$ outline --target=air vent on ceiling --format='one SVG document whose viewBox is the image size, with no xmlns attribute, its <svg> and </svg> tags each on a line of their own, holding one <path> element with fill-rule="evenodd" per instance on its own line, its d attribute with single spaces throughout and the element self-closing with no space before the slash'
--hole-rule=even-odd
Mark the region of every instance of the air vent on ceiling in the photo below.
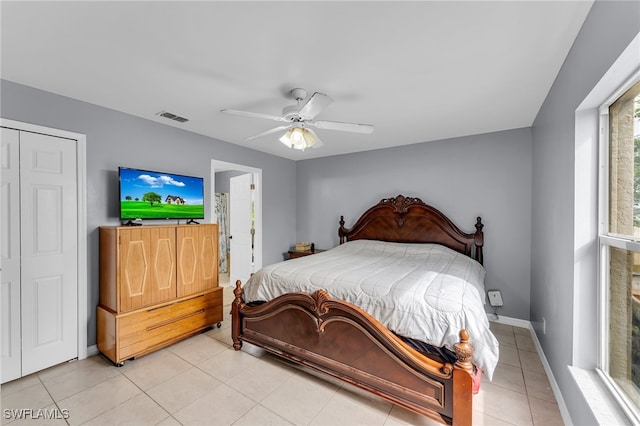
<svg viewBox="0 0 640 426">
<path fill-rule="evenodd" d="M 184 117 L 179 116 L 169 112 L 164 111 L 160 111 L 162 112 L 157 113 L 157 115 L 176 121 L 183 123 L 188 121 L 188 119 Z"/>
</svg>

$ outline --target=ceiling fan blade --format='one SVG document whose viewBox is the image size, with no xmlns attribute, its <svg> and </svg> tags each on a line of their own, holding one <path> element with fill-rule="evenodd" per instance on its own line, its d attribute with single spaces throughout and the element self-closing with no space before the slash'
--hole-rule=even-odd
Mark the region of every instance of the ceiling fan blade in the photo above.
<svg viewBox="0 0 640 426">
<path fill-rule="evenodd" d="M 366 124 L 348 123 L 332 121 L 317 121 L 313 122 L 306 122 L 305 124 L 314 126 L 315 127 L 321 129 L 335 130 L 352 132 L 359 133 L 368 134 L 372 133 L 374 129 L 373 125 Z"/>
<path fill-rule="evenodd" d="M 266 114 L 229 109 L 225 108 L 220 110 L 220 112 L 228 114 L 236 115 L 251 118 L 258 118 L 279 121 L 289 121 L 283 117 Z"/>
<path fill-rule="evenodd" d="M 256 135 L 246 138 L 247 142 L 248 141 L 263 137 L 273 133 L 279 132 L 290 128 L 293 125 L 287 125 L 283 126 L 280 126 L 266 131 Z"/>
<path fill-rule="evenodd" d="M 298 113 L 301 118 L 305 120 L 313 119 L 316 115 L 326 108 L 329 104 L 333 102 L 332 98 L 324 94 L 317 92 L 315 92 L 302 107 Z"/>
</svg>

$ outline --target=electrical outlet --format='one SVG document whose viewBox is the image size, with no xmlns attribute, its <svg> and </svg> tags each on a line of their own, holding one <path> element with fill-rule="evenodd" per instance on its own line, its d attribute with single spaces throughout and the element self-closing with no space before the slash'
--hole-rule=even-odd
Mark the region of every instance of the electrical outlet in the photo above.
<svg viewBox="0 0 640 426">
<path fill-rule="evenodd" d="M 487 293 L 489 300 L 490 305 L 494 307 L 499 307 L 503 306 L 503 301 L 500 290 L 488 290 Z"/>
</svg>

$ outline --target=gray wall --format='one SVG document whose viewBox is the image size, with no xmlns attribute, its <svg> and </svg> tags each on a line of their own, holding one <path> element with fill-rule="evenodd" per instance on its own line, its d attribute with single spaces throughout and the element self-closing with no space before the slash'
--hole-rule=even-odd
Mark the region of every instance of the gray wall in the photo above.
<svg viewBox="0 0 640 426">
<path fill-rule="evenodd" d="M 87 341 L 90 346 L 96 343 L 95 311 L 99 298 L 98 236 L 97 227 L 107 225 L 118 225 L 118 166 L 128 166 L 205 177 L 205 222 L 210 222 L 211 166 L 212 159 L 259 168 L 263 170 L 263 263 L 267 264 L 282 260 L 282 254 L 296 238 L 292 224 L 295 220 L 295 162 L 238 146 L 105 108 L 2 80 L 0 88 L 2 95 L 0 109 L 2 118 L 10 119 L 85 134 L 87 138 L 87 223 L 88 267 L 88 308 L 89 320 Z"/>
<path fill-rule="evenodd" d="M 531 216 L 531 131 L 526 128 L 345 155 L 298 161 L 296 175 L 297 241 L 313 241 L 318 248 L 329 248 L 338 244 L 338 224 L 340 216 L 344 215 L 347 227 L 353 224 L 362 212 L 382 199 L 400 194 L 418 197 L 447 214 L 462 230 L 473 233 L 476 217 L 481 216 L 485 225 L 485 260 L 487 288 L 501 289 L 505 305 L 497 313 L 525 320 L 529 320 Z"/>
<path fill-rule="evenodd" d="M 592 244 L 575 245 L 574 218 L 596 211 L 597 196 L 593 195 L 589 212 L 574 210 L 574 202 L 584 206 L 583 200 L 575 200 L 576 185 L 588 184 L 594 186 L 592 182 L 576 182 L 574 177 L 576 156 L 575 113 L 576 109 L 640 29 L 640 2 L 606 2 L 596 1 L 532 127 L 533 141 L 532 238 L 531 319 L 536 327 L 537 335 L 572 418 L 574 424 L 597 424 L 593 416 L 569 372 L 567 366 L 575 363 L 582 367 L 594 368 L 596 360 L 596 263 L 592 261 L 591 275 L 574 276 L 574 263 L 577 257 L 597 258 L 595 238 Z M 591 293 L 575 311 L 573 303 L 576 290 L 586 290 Z M 580 342 L 580 354 L 574 344 L 574 328 L 578 329 L 581 337 L 589 340 Z M 539 327 L 542 318 L 546 318 L 546 335 Z M 576 312 L 581 316 L 576 321 Z"/>
<path fill-rule="evenodd" d="M 237 171 L 233 170 L 229 171 L 219 172 L 215 173 L 215 191 L 213 192 L 220 193 L 230 193 L 230 178 L 235 177 L 248 173 L 243 171 Z"/>
</svg>

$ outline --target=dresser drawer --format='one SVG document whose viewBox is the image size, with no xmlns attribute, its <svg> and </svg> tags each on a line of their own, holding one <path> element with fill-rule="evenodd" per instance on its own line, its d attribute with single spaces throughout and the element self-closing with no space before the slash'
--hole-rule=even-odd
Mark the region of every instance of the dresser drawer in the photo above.
<svg viewBox="0 0 640 426">
<path fill-rule="evenodd" d="M 208 292 L 173 303 L 154 308 L 113 316 L 115 323 L 115 335 L 118 339 L 115 343 L 115 353 L 110 354 L 108 350 L 103 352 L 115 363 L 120 363 L 131 358 L 138 357 L 186 338 L 210 326 L 222 321 L 222 288 L 219 287 Z"/>
</svg>

